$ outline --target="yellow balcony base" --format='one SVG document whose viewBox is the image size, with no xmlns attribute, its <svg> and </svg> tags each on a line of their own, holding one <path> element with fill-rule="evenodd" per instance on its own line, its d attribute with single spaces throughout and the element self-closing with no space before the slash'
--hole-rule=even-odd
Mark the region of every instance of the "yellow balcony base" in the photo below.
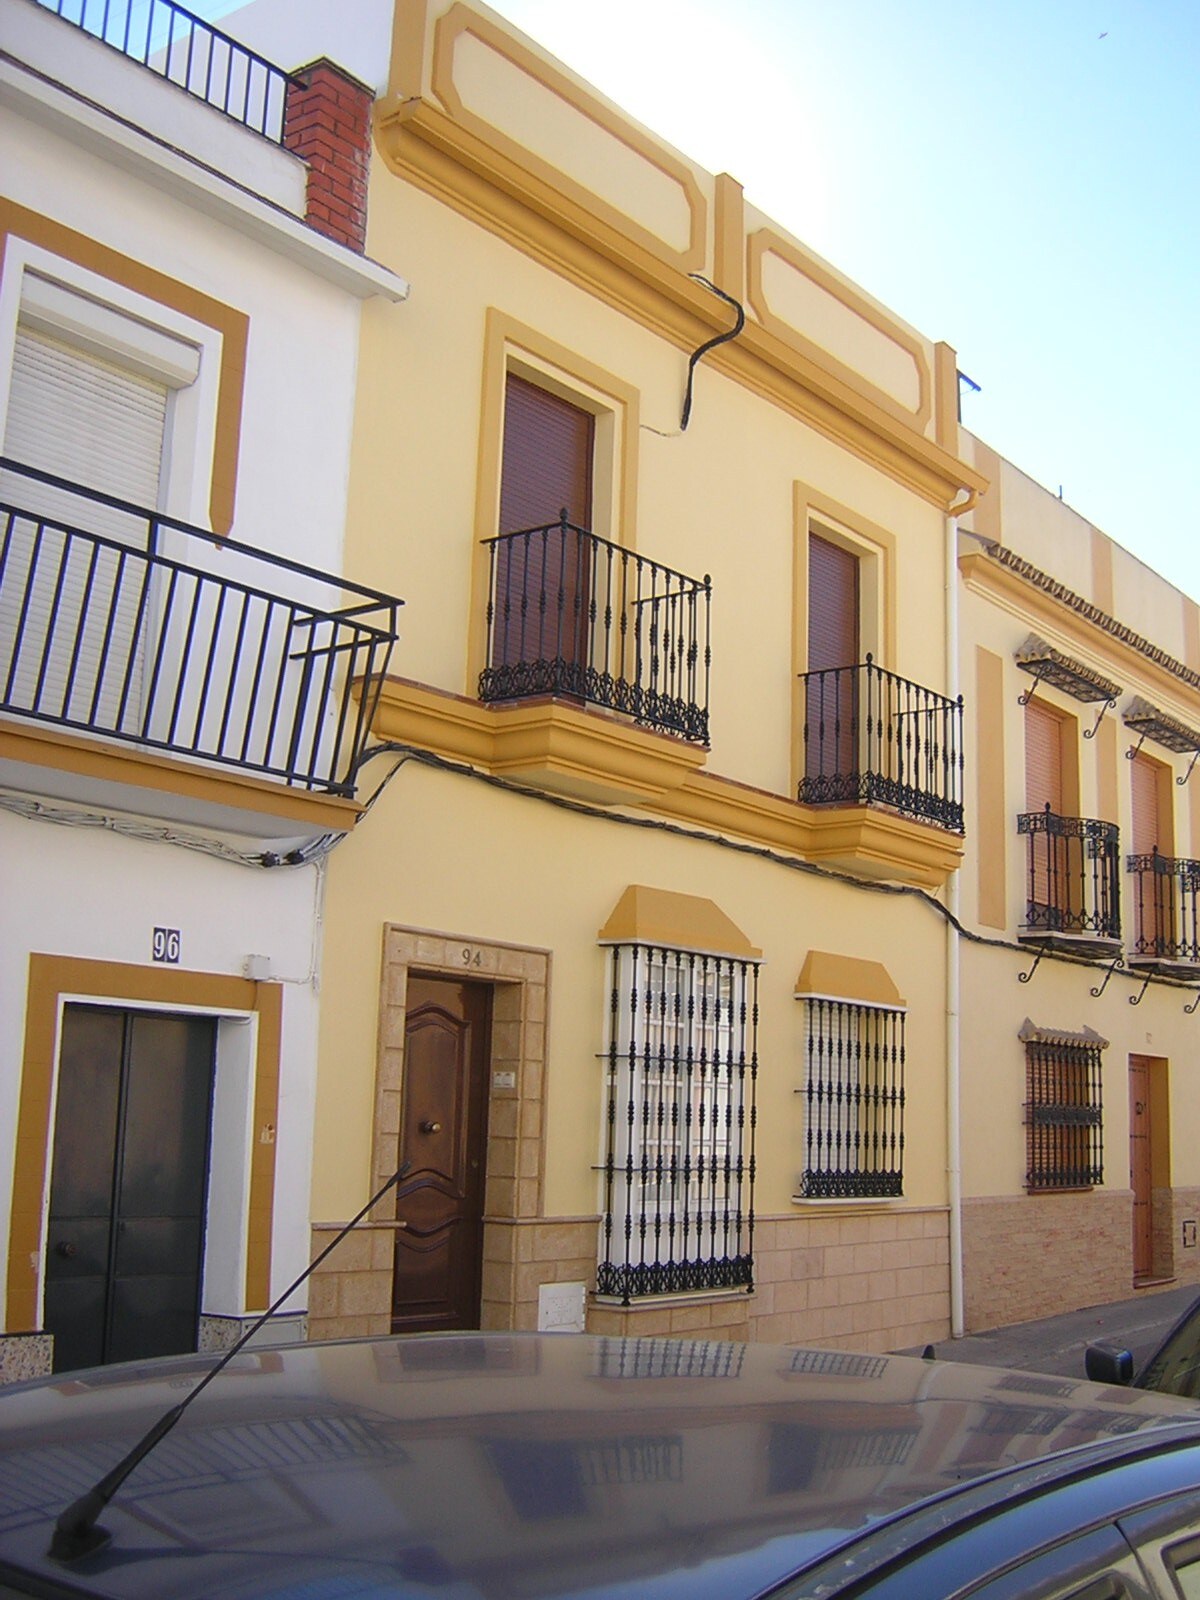
<svg viewBox="0 0 1200 1600">
<path fill-rule="evenodd" d="M 811 842 L 804 853 L 810 858 L 862 877 L 906 883 L 925 888 L 939 888 L 961 864 L 965 842 L 960 835 L 892 813 L 886 809 L 862 805 L 825 809 L 803 808 L 811 833 Z"/>
<path fill-rule="evenodd" d="M 483 704 L 393 677 L 385 685 L 374 727 L 382 737 L 416 745 L 452 759 L 465 760 L 518 782 L 601 804 L 656 805 L 681 785 L 706 759 L 706 750 L 600 712 L 549 698 L 502 704 Z"/>
</svg>

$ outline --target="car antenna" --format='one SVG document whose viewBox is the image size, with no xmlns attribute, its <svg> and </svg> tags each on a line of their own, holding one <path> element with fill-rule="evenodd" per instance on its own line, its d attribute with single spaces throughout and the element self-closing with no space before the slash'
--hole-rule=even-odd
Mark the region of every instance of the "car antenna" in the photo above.
<svg viewBox="0 0 1200 1600">
<path fill-rule="evenodd" d="M 266 1310 L 184 1398 L 162 1416 L 112 1470 L 62 1512 L 56 1522 L 48 1554 L 59 1562 L 70 1562 L 103 1549 L 111 1540 L 111 1532 L 97 1525 L 97 1519 L 131 1473 L 177 1423 L 183 1413 L 323 1261 L 407 1172 L 412 1162 L 406 1161 L 279 1297 Z"/>
</svg>

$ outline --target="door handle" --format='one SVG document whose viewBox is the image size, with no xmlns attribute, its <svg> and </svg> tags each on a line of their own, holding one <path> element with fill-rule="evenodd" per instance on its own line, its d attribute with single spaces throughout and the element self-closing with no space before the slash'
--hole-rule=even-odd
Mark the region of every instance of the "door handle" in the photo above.
<svg viewBox="0 0 1200 1600">
<path fill-rule="evenodd" d="M 58 1242 L 55 1248 L 58 1256 L 65 1259 L 72 1259 L 76 1257 L 77 1253 L 77 1245 L 72 1241 L 64 1240 Z"/>
<path fill-rule="evenodd" d="M 420 1132 L 427 1134 L 435 1134 L 441 1131 L 443 1125 L 439 1122 L 426 1119 L 420 1123 Z"/>
</svg>

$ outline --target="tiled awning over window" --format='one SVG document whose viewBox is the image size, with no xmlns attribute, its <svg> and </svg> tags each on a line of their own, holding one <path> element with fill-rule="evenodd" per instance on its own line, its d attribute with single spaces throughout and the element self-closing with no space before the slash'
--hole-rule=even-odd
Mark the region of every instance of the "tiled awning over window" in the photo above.
<svg viewBox="0 0 1200 1600">
<path fill-rule="evenodd" d="M 1121 686 L 1110 680 L 1088 665 L 1059 651 L 1036 635 L 1030 634 L 1015 652 L 1016 664 L 1040 681 L 1044 681 L 1082 702 L 1106 701 L 1114 704 L 1122 691 Z"/>
</svg>

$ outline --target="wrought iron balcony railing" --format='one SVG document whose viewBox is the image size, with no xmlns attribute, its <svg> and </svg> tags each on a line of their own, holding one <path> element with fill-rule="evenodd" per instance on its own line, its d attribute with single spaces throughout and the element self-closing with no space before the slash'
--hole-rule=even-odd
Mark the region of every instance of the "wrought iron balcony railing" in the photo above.
<svg viewBox="0 0 1200 1600">
<path fill-rule="evenodd" d="M 710 579 L 695 580 L 570 524 L 564 515 L 555 523 L 490 538 L 491 566 L 487 615 L 489 655 L 479 682 L 479 698 L 491 702 L 557 695 L 625 714 L 637 723 L 706 747 L 709 741 Z"/>
<path fill-rule="evenodd" d="M 349 796 L 396 637 L 398 600 L 0 457 L 0 712 L 249 772 L 311 790 Z"/>
<path fill-rule="evenodd" d="M 109 45 L 244 126 L 278 144 L 282 143 L 288 74 L 174 0 L 34 0 L 39 5 Z"/>
<path fill-rule="evenodd" d="M 1028 837 L 1027 911 L 1023 932 L 1028 936 L 1081 938 L 1114 941 L 1120 940 L 1119 837 L 1117 825 L 1106 821 L 1056 815 L 1048 804 L 1043 811 L 1019 815 L 1017 832 Z"/>
<path fill-rule="evenodd" d="M 1155 850 L 1150 853 L 1127 857 L 1127 868 L 1134 876 L 1134 909 L 1135 933 L 1128 955 L 1131 960 L 1200 967 L 1200 860 L 1162 856 Z"/>
<path fill-rule="evenodd" d="M 876 666 L 869 654 L 866 663 L 802 674 L 804 705 L 804 774 L 798 788 L 798 800 L 811 806 L 878 804 L 953 832 L 963 833 L 963 782 L 962 697 L 952 700 Z"/>
</svg>

